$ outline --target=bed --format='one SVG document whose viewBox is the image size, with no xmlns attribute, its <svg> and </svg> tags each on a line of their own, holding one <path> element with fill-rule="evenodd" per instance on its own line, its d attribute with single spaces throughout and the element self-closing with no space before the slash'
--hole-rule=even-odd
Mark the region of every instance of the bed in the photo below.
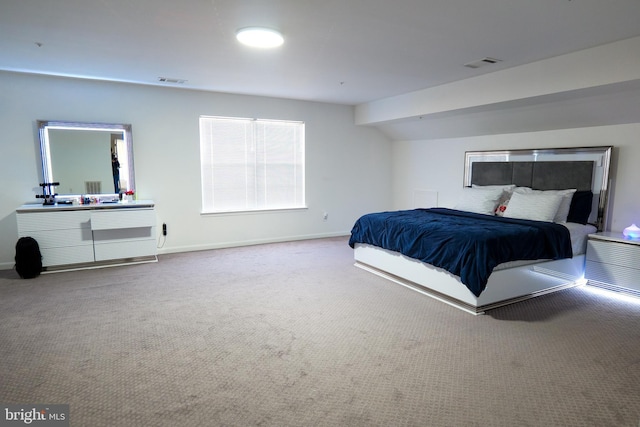
<svg viewBox="0 0 640 427">
<path fill-rule="evenodd" d="M 366 214 L 357 220 L 353 227 L 349 243 L 354 249 L 355 265 L 358 267 L 473 314 L 481 314 L 487 310 L 571 287 L 582 282 L 587 234 L 607 229 L 609 170 L 612 147 L 571 148 L 536 150 L 478 151 L 466 152 L 462 196 L 453 208 L 423 208 Z"/>
</svg>

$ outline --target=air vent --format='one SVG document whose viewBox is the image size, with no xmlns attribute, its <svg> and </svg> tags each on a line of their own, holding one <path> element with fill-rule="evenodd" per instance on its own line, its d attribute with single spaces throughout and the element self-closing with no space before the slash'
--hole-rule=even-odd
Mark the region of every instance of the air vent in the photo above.
<svg viewBox="0 0 640 427">
<path fill-rule="evenodd" d="M 186 80 L 182 79 L 171 78 L 165 77 L 158 77 L 158 81 L 162 83 L 177 84 L 183 84 L 187 81 Z"/>
<path fill-rule="evenodd" d="M 102 193 L 101 185 L 102 181 L 85 181 L 85 193 L 88 194 L 98 194 Z"/>
<path fill-rule="evenodd" d="M 474 61 L 464 64 L 465 67 L 471 68 L 476 69 L 474 68 L 479 68 L 483 66 L 495 64 L 499 62 L 501 62 L 501 60 L 493 58 L 487 57 L 486 57 L 479 60 Z"/>
</svg>

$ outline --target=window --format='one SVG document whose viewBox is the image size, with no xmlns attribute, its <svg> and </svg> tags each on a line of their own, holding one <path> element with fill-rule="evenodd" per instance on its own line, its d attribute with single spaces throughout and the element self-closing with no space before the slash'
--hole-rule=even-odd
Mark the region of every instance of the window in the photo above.
<svg viewBox="0 0 640 427">
<path fill-rule="evenodd" d="M 305 208 L 305 158 L 304 154 L 305 126 L 303 122 L 200 116 L 201 175 L 202 179 L 202 197 L 203 211 L 208 213 Z"/>
</svg>

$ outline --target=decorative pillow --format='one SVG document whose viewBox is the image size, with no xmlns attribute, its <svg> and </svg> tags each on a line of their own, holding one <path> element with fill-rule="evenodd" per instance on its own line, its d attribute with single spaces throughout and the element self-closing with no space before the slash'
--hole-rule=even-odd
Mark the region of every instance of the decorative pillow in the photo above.
<svg viewBox="0 0 640 427">
<path fill-rule="evenodd" d="M 513 191 L 516 187 L 516 184 L 493 185 L 489 185 L 483 186 L 475 184 L 472 184 L 472 188 L 483 189 L 502 189 L 503 193 L 499 199 L 498 204 L 500 205 L 506 201 L 508 202 L 509 198 L 510 198 Z M 497 215 L 497 209 L 496 212 Z"/>
<path fill-rule="evenodd" d="M 465 187 L 461 197 L 457 204 L 454 207 L 454 209 L 482 214 L 493 215 L 499 200 L 503 192 L 503 188 L 475 188 Z"/>
<path fill-rule="evenodd" d="M 573 196 L 567 218 L 567 222 L 583 224 L 587 224 L 592 210 L 593 194 L 591 191 L 577 191 Z"/>
<path fill-rule="evenodd" d="M 553 222 L 567 222 L 567 218 L 569 211 L 573 195 L 576 191 L 576 189 L 554 190 L 534 190 L 528 187 L 518 187 L 513 190 L 514 193 L 527 194 L 547 194 L 551 195 L 553 194 L 562 196 L 561 203 L 553 219 Z"/>
<path fill-rule="evenodd" d="M 507 208 L 508 204 L 510 199 L 507 199 L 503 201 L 499 203 L 499 204 L 495 211 L 495 215 L 500 216 L 504 216 L 504 213 Z"/>
<path fill-rule="evenodd" d="M 540 221 L 552 222 L 564 197 L 558 194 L 546 194 L 542 192 L 534 193 L 524 193 L 514 192 L 504 213 L 504 217 L 524 219 Z"/>
</svg>

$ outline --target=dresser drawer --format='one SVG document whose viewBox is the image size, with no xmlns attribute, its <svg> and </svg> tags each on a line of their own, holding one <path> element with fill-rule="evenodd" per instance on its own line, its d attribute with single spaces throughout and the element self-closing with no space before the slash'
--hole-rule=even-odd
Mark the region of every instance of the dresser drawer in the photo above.
<svg viewBox="0 0 640 427">
<path fill-rule="evenodd" d="M 100 261 L 120 259 L 155 256 L 157 251 L 155 239 L 148 239 L 146 240 L 114 241 L 98 243 L 94 246 L 96 261 Z"/>
<path fill-rule="evenodd" d="M 634 244 L 630 244 L 605 241 L 589 240 L 587 245 L 586 260 L 591 261 L 636 269 L 640 266 L 640 246 Z"/>
<path fill-rule="evenodd" d="M 43 249 L 86 245 L 93 246 L 93 239 L 91 230 L 87 228 L 74 228 L 76 229 L 36 231 L 30 232 L 28 235 L 34 238 L 38 243 L 41 250 Z"/>
<path fill-rule="evenodd" d="M 72 246 L 41 249 L 43 267 L 47 267 L 94 262 L 94 249 L 93 245 L 85 245 L 81 246 Z"/>
<path fill-rule="evenodd" d="M 80 228 L 84 228 L 88 229 L 91 216 L 89 211 L 60 211 L 56 212 L 17 213 L 18 234 L 21 236 L 30 235 L 35 231 L 75 229 Z"/>
<path fill-rule="evenodd" d="M 155 211 L 152 209 L 118 209 L 120 210 L 97 211 L 91 212 L 91 230 L 127 229 L 131 228 L 150 227 L 155 226 Z"/>
<path fill-rule="evenodd" d="M 585 264 L 585 277 L 587 280 L 599 282 L 625 288 L 631 289 L 636 291 L 640 291 L 640 270 L 635 268 L 625 267 L 608 264 L 587 260 Z"/>
</svg>

